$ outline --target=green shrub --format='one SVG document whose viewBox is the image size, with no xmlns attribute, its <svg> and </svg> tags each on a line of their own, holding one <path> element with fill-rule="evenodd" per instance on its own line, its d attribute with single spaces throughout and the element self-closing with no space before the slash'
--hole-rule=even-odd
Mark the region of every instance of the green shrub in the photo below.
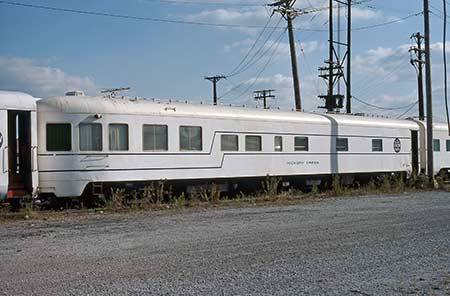
<svg viewBox="0 0 450 296">
<path fill-rule="evenodd" d="M 126 199 L 126 190 L 122 188 L 117 188 L 115 189 L 111 188 L 111 199 L 106 202 L 106 208 L 113 210 L 120 210 L 125 208 L 127 206 L 125 205 Z"/>
<path fill-rule="evenodd" d="M 279 186 L 282 179 L 283 178 L 279 177 L 267 175 L 265 179 L 262 183 L 262 186 L 264 194 L 269 196 L 273 196 L 277 195 Z"/>
<path fill-rule="evenodd" d="M 332 184 L 332 188 L 333 194 L 337 196 L 341 195 L 344 191 L 342 187 L 341 179 L 339 175 L 335 175 L 333 178 Z"/>
</svg>

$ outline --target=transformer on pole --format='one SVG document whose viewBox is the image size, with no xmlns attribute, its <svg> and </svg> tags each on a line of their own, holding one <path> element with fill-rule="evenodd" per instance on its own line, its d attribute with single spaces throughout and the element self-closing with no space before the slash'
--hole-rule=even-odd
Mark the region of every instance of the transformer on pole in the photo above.
<svg viewBox="0 0 450 296">
<path fill-rule="evenodd" d="M 346 98 L 346 112 L 351 114 L 351 99 L 352 97 L 351 88 L 351 12 L 353 3 L 352 0 L 347 0 L 346 2 L 338 0 L 329 0 L 329 55 L 328 60 L 325 60 L 325 66 L 319 68 L 319 77 L 323 78 L 327 83 L 328 87 L 326 95 L 320 95 L 319 98 L 324 99 L 325 105 L 318 108 L 323 108 L 330 112 L 337 112 L 344 107 L 344 98 Z M 336 2 L 347 6 L 347 43 L 343 43 L 339 41 L 334 41 L 334 29 L 333 14 L 334 12 L 333 3 Z M 346 87 L 346 96 L 339 93 L 335 94 L 334 89 L 339 83 L 342 78 Z M 343 46 L 347 47 L 347 50 L 342 58 L 336 49 L 336 44 L 338 47 Z M 347 62 L 346 69 L 346 74 L 344 74 L 344 63 Z"/>
<path fill-rule="evenodd" d="M 409 50 L 411 57 L 410 63 L 413 65 L 417 72 L 418 80 L 418 94 L 419 116 L 419 120 L 423 121 L 425 119 L 424 108 L 424 100 L 423 77 L 423 67 L 425 63 L 423 56 L 425 52 L 422 47 L 424 37 L 418 32 L 411 36 L 411 40 L 415 41 L 415 45 L 410 48 Z"/>
</svg>

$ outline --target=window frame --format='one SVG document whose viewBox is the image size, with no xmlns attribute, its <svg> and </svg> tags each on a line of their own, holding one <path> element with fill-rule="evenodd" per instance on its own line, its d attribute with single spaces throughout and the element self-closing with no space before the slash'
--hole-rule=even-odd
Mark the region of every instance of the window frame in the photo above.
<svg viewBox="0 0 450 296">
<path fill-rule="evenodd" d="M 78 147 L 79 151 L 86 152 L 99 152 L 103 151 L 103 124 L 98 122 L 80 122 L 78 125 Z M 89 149 L 85 150 L 81 149 L 81 125 L 100 125 L 100 133 L 101 131 L 100 138 L 100 146 L 101 144 L 100 150 L 95 150 Z"/>
<path fill-rule="evenodd" d="M 372 152 L 383 152 L 384 150 L 384 143 L 383 139 L 378 139 L 379 138 L 375 139 L 372 139 Z M 377 150 L 375 149 L 376 147 L 377 146 L 373 144 L 376 142 L 377 142 L 380 141 L 381 143 L 381 150 Z"/>
<path fill-rule="evenodd" d="M 283 136 L 274 136 L 274 151 L 277 152 L 283 152 Z M 277 139 L 280 139 L 280 142 L 279 149 L 277 149 Z"/>
<path fill-rule="evenodd" d="M 179 150 L 182 151 L 203 151 L 203 128 L 202 126 L 190 125 L 180 125 L 178 130 L 179 138 Z M 182 145 L 181 138 L 181 129 L 184 128 L 199 128 L 200 130 L 200 149 L 190 149 L 192 147 L 189 147 L 189 149 L 183 149 L 181 146 Z"/>
<path fill-rule="evenodd" d="M 46 151 L 49 152 L 72 152 L 73 150 L 73 127 L 71 122 L 46 122 L 45 135 Z M 50 150 L 49 147 L 48 126 L 50 125 L 66 125 L 70 126 L 70 149 L 68 150 Z"/>
<path fill-rule="evenodd" d="M 301 136 L 295 136 L 294 139 L 294 151 L 297 152 L 301 152 L 301 151 L 305 152 L 309 151 L 309 137 Z M 296 144 L 297 139 L 301 139 L 306 141 L 306 145 L 305 146 L 301 146 L 297 145 Z"/>
<path fill-rule="evenodd" d="M 248 152 L 262 152 L 262 145 L 263 147 L 262 140 L 262 136 L 258 135 L 245 135 L 245 151 Z M 248 149 L 248 145 L 247 140 L 249 138 L 258 138 L 259 140 L 259 150 L 252 150 Z"/>
<path fill-rule="evenodd" d="M 109 123 L 108 126 L 108 145 L 109 151 L 130 151 L 130 131 L 129 124 L 127 123 Z M 111 149 L 111 140 L 110 133 L 112 124 L 113 125 L 123 125 L 127 126 L 127 149 Z"/>
<path fill-rule="evenodd" d="M 220 144 L 221 151 L 230 152 L 234 152 L 239 151 L 239 135 L 235 134 L 222 134 L 220 140 L 221 138 L 221 146 Z M 224 137 L 232 137 L 236 139 L 236 149 L 224 149 L 223 145 L 223 141 Z"/>
<path fill-rule="evenodd" d="M 146 124 L 142 124 L 142 151 L 149 152 L 160 152 L 169 151 L 169 128 L 167 124 L 152 124 L 144 123 Z M 162 126 L 166 128 L 166 134 L 165 145 L 165 149 L 145 149 L 145 139 L 144 141 L 145 136 L 145 132 L 144 130 L 146 126 L 157 126 L 161 127 Z"/>
<path fill-rule="evenodd" d="M 348 152 L 349 150 L 349 142 L 348 140 L 350 139 L 341 137 L 336 137 L 335 140 L 335 146 L 336 152 Z M 338 146 L 338 141 L 340 140 L 344 140 L 346 145 L 345 144 L 345 149 L 339 149 Z"/>
</svg>

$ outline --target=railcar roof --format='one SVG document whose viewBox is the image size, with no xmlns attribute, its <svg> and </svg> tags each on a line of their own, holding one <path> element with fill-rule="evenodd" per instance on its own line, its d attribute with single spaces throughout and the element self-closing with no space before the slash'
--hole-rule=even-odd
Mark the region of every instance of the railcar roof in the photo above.
<svg viewBox="0 0 450 296">
<path fill-rule="evenodd" d="M 190 117 L 224 118 L 243 119 L 269 121 L 281 121 L 314 123 L 328 125 L 335 123 L 339 125 L 346 125 L 403 128 L 417 130 L 418 126 L 415 122 L 406 120 L 399 120 L 375 117 L 370 117 L 336 114 L 336 115 L 268 109 L 268 110 L 253 108 L 205 105 L 201 104 L 190 104 L 175 102 L 157 102 L 142 99 L 134 100 L 118 98 L 95 97 L 81 96 L 63 96 L 40 100 L 37 104 L 40 112 L 56 112 L 90 114 L 123 114 L 146 115 L 156 115 Z"/>
<path fill-rule="evenodd" d="M 433 122 L 433 129 L 435 130 L 444 131 L 448 131 L 449 129 L 449 125 L 448 127 L 447 123 L 435 122 Z M 427 125 L 426 121 L 420 121 L 416 119 L 411 119 L 415 122 L 426 128 L 427 126 Z"/>
<path fill-rule="evenodd" d="M 7 91 L 0 91 L 0 110 L 19 110 L 36 111 L 36 99 L 29 95 L 21 92 Z"/>
</svg>

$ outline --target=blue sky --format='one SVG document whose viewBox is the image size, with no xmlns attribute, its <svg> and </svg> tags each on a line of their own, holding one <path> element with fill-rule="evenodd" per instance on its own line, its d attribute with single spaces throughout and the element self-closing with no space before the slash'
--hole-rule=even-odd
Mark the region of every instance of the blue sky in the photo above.
<svg viewBox="0 0 450 296">
<path fill-rule="evenodd" d="M 241 27 L 220 27 L 131 20 L 37 9 L 0 4 L 0 89 L 25 91 L 39 97 L 62 95 L 66 90 L 81 89 L 94 96 L 102 88 L 128 86 L 132 88 L 128 95 L 136 96 L 211 102 L 212 84 L 202 78 L 206 75 L 228 74 L 242 61 L 263 28 L 249 28 L 244 26 L 265 26 L 271 14 L 264 8 L 265 1 L 247 0 L 65 0 L 16 0 L 21 3 L 151 18 L 218 24 L 244 25 Z M 394 21 L 391 25 L 358 30 L 353 32 L 353 73 L 354 95 L 367 102 L 385 107 L 405 106 L 416 101 L 416 74 L 409 62 L 408 48 L 411 33 L 423 30 L 423 16 L 413 16 L 402 21 L 399 20 L 422 10 L 422 0 L 372 0 L 355 7 L 353 28 L 360 28 Z M 273 30 L 269 28 L 264 31 L 248 57 L 256 56 L 257 62 L 243 72 L 219 83 L 219 95 L 223 104 L 253 105 L 252 92 L 258 89 L 273 88 L 277 97 L 270 105 L 288 109 L 294 106 L 287 35 L 280 29 Z M 324 84 L 318 77 L 318 69 L 327 57 L 327 11 L 298 17 L 295 21 L 297 46 L 303 102 L 305 110 L 315 110 L 321 103 L 316 97 L 326 91 Z M 444 120 L 442 84 L 442 0 L 431 0 L 433 78 L 436 119 Z M 402 115 L 406 110 L 380 110 L 355 102 L 353 111 L 394 116 Z M 296 8 L 327 7 L 328 0 L 297 0 Z M 277 25 L 279 15 L 275 14 L 270 21 L 270 28 Z M 406 115 L 416 116 L 415 108 Z M 343 13 L 343 26 L 345 26 L 345 10 Z M 282 20 L 279 26 L 286 26 Z"/>
</svg>

